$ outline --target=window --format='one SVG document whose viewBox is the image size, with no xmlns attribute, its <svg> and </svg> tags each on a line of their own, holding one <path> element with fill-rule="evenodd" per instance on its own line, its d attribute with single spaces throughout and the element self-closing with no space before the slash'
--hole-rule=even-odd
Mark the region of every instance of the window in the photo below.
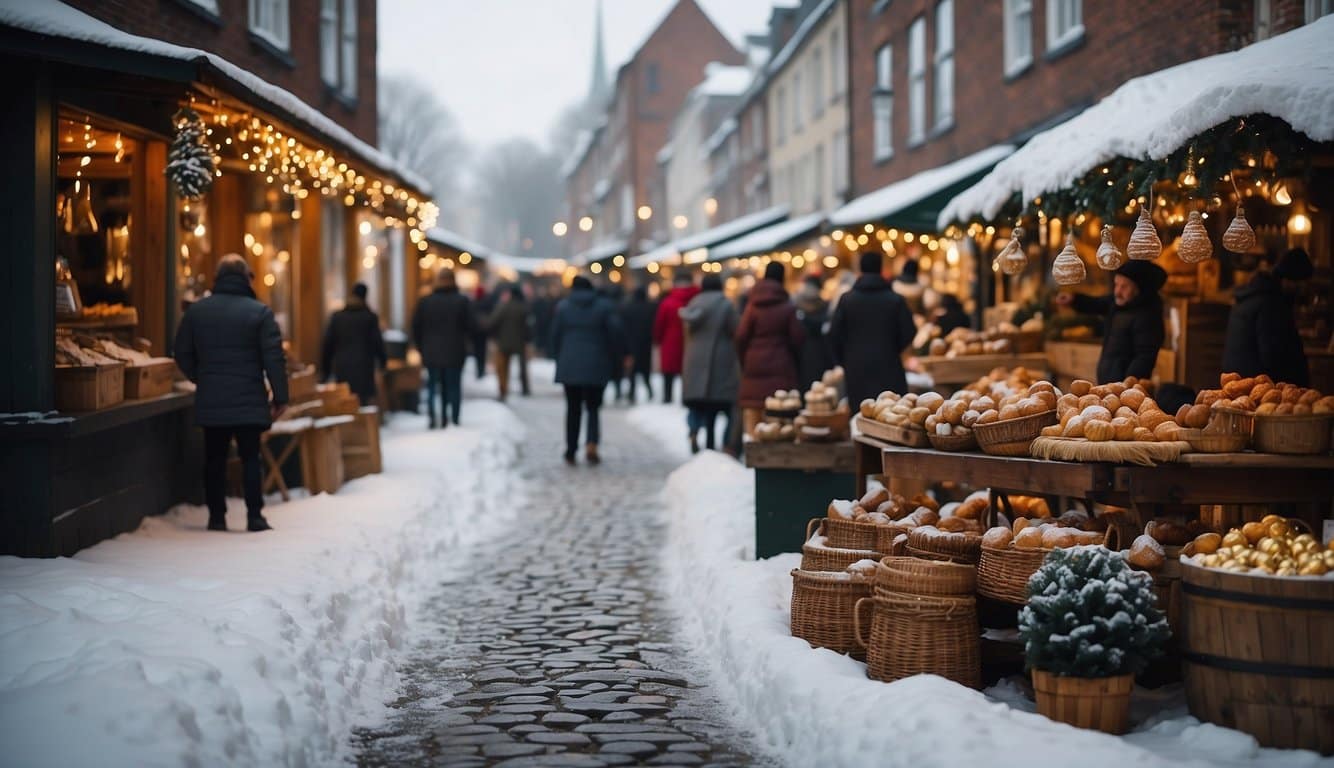
<svg viewBox="0 0 1334 768">
<path fill-rule="evenodd" d="M 1255 0 L 1254 5 L 1254 40 L 1258 41 L 1267 39 L 1271 36 L 1272 20 L 1270 0 Z"/>
<path fill-rule="evenodd" d="M 812 187 L 813 195 L 813 210 L 819 210 L 823 208 L 824 191 L 826 186 L 826 175 L 825 148 L 823 143 L 816 146 L 814 157 L 815 169 Z"/>
<path fill-rule="evenodd" d="M 648 62 L 645 66 L 645 90 L 650 95 L 659 93 L 661 89 L 658 64 L 655 62 Z"/>
<path fill-rule="evenodd" d="M 358 46 L 358 23 L 357 0 L 343 0 L 342 7 L 343 12 L 341 42 L 341 84 L 340 89 L 343 95 L 349 98 L 356 98 L 357 92 L 358 58 L 357 54 Z"/>
<path fill-rule="evenodd" d="M 887 43 L 877 51 L 875 64 L 876 74 L 876 85 L 872 98 L 872 107 L 874 123 L 874 156 L 877 161 L 887 159 L 893 155 L 893 136 L 892 129 L 893 107 L 892 46 Z"/>
<path fill-rule="evenodd" d="M 319 25 L 320 35 L 320 70 L 323 83 L 333 87 L 338 87 L 340 73 L 338 39 L 338 0 L 321 0 Z"/>
<path fill-rule="evenodd" d="M 841 201 L 848 185 L 847 176 L 847 136 L 845 130 L 838 130 L 833 138 L 831 162 L 832 166 L 832 178 L 834 198 Z"/>
<path fill-rule="evenodd" d="M 909 29 L 908 75 L 909 79 L 909 144 L 921 143 L 925 139 L 926 116 L 926 88 L 925 79 L 926 67 L 925 44 L 925 18 L 919 17 L 914 21 Z"/>
<path fill-rule="evenodd" d="M 795 135 L 803 130 L 803 111 L 801 81 L 801 72 L 796 72 L 793 77 L 792 112 L 792 116 L 793 134 Z"/>
<path fill-rule="evenodd" d="M 824 74 L 822 50 L 818 47 L 812 52 L 811 75 L 811 111 L 813 115 L 818 116 L 824 113 Z"/>
<path fill-rule="evenodd" d="M 761 153 L 765 144 L 764 134 L 763 132 L 764 126 L 763 113 L 758 109 L 751 115 L 751 145 L 750 150 L 746 153 L 748 158 L 754 157 Z"/>
<path fill-rule="evenodd" d="M 1006 76 L 1014 76 L 1031 65 L 1033 53 L 1032 40 L 1032 0 L 1005 0 L 1004 19 L 1004 51 Z"/>
<path fill-rule="evenodd" d="M 1081 38 L 1084 33 L 1082 21 L 1082 0 L 1047 0 L 1047 45 L 1049 51 L 1056 50 Z"/>
<path fill-rule="evenodd" d="M 777 137 L 776 144 L 781 147 L 786 141 L 786 121 L 787 117 L 785 91 L 783 87 L 779 86 L 776 97 L 775 119 L 776 135 Z"/>
<path fill-rule="evenodd" d="M 289 49 L 289 9 L 287 0 L 249 0 L 249 28 L 251 32 L 284 51 Z"/>
<path fill-rule="evenodd" d="M 940 0 L 936 6 L 936 42 L 934 60 L 934 89 L 935 125 L 939 129 L 953 124 L 954 87 L 954 51 L 953 0 Z"/>
<path fill-rule="evenodd" d="M 845 77 L 846 73 L 844 52 L 842 44 L 841 29 L 836 28 L 831 32 L 830 47 L 830 63 L 832 87 L 831 100 L 842 96 L 846 88 Z"/>
<path fill-rule="evenodd" d="M 634 229 L 633 189 L 629 184 L 624 184 L 621 191 L 620 210 L 620 229 L 624 232 L 628 232 Z"/>
<path fill-rule="evenodd" d="M 1319 18 L 1334 12 L 1334 0 L 1305 0 L 1305 19 L 1306 23 L 1311 23 L 1315 21 Z"/>
</svg>

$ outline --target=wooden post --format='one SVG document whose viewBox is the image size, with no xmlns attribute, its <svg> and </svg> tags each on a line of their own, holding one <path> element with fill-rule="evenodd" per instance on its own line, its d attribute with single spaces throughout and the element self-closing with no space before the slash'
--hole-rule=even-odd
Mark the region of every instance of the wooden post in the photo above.
<svg viewBox="0 0 1334 768">
<path fill-rule="evenodd" d="M 152 354 L 164 355 L 169 348 L 166 336 L 167 312 L 167 260 L 170 255 L 166 251 L 168 215 L 167 184 L 165 173 L 167 146 L 161 141 L 143 141 L 132 171 L 132 205 L 135 217 L 131 229 L 131 258 L 132 272 L 131 297 L 139 318 L 138 334 L 152 342 Z"/>
<path fill-rule="evenodd" d="M 323 324 L 327 321 L 323 298 L 323 253 L 321 240 L 322 220 L 322 208 L 319 195 L 312 195 L 297 202 L 301 216 L 298 222 L 299 238 L 295 260 L 295 314 L 292 334 L 293 352 L 296 358 L 305 362 L 319 363 Z"/>
</svg>

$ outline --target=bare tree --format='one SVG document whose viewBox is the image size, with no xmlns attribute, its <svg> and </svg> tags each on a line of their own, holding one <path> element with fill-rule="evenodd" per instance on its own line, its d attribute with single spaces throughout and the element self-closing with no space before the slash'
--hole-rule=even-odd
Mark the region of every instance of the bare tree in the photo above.
<svg viewBox="0 0 1334 768">
<path fill-rule="evenodd" d="M 546 257 L 558 252 L 550 226 L 561 216 L 564 192 L 559 159 L 528 139 L 516 138 L 494 145 L 483 154 L 474 170 L 475 191 L 480 208 L 484 231 L 479 237 L 502 250 L 521 256 Z"/>
<path fill-rule="evenodd" d="M 581 101 L 566 106 L 557 117 L 548 133 L 548 144 L 553 152 L 563 163 L 576 148 L 580 134 L 595 129 L 604 118 L 603 112 L 586 101 Z"/>
<path fill-rule="evenodd" d="M 380 81 L 378 91 L 378 127 L 380 148 L 407 168 L 419 174 L 431 184 L 433 198 L 441 210 L 440 221 L 444 223 L 452 220 L 461 176 L 465 171 L 467 148 L 453 114 L 433 93 L 418 80 L 396 75 Z"/>
</svg>

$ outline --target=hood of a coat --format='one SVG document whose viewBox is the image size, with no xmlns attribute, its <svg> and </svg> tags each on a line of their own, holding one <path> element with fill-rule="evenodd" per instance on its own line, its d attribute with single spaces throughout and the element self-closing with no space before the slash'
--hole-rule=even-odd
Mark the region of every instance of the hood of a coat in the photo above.
<svg viewBox="0 0 1334 768">
<path fill-rule="evenodd" d="M 600 295 L 593 290 L 585 289 L 573 289 L 568 296 L 567 300 L 574 304 L 581 306 L 589 306 L 595 303 L 601 299 Z"/>
<path fill-rule="evenodd" d="M 680 316 L 683 320 L 692 321 L 702 318 L 711 310 L 729 300 L 721 291 L 707 291 L 698 294 L 684 307 L 680 311 Z"/>
<path fill-rule="evenodd" d="M 256 294 L 252 288 L 248 279 L 245 275 L 234 273 L 228 273 L 218 277 L 215 282 L 212 293 L 245 296 L 251 298 L 256 298 Z"/>
<path fill-rule="evenodd" d="M 782 285 L 772 280 L 765 279 L 757 282 L 750 292 L 749 303 L 758 306 L 771 306 L 788 301 L 789 295 Z"/>
</svg>

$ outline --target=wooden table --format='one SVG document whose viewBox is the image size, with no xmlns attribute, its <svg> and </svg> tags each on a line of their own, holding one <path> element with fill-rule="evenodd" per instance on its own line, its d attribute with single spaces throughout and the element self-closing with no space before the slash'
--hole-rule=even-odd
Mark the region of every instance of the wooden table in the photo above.
<svg viewBox="0 0 1334 768">
<path fill-rule="evenodd" d="M 853 474 L 857 462 L 853 442 L 819 443 L 798 443 L 750 441 L 745 444 L 744 458 L 746 466 L 755 469 L 756 521 L 756 558 L 763 558 L 785 552 L 798 552 L 804 540 L 806 525 L 810 518 L 824 516 L 831 499 L 848 497 L 855 485 Z"/>
</svg>

